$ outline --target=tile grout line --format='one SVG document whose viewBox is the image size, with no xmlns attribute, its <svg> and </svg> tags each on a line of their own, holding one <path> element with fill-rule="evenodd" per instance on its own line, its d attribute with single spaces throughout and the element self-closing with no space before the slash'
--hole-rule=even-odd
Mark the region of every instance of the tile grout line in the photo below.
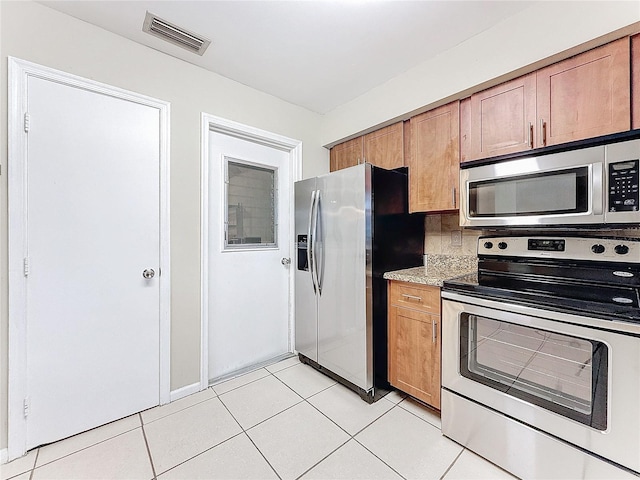
<svg viewBox="0 0 640 480">
<path fill-rule="evenodd" d="M 303 476 L 321 463 L 338 450 L 348 443 L 353 438 L 348 438 L 345 442 L 341 444 L 306 470 L 299 475 L 296 479 L 296 480 L 300 480 Z"/>
<path fill-rule="evenodd" d="M 227 411 L 242 431 L 186 459 L 165 471 L 161 472 L 161 475 L 203 454 L 244 433 L 249 439 L 270 467 L 278 477 L 281 480 L 281 478 L 267 459 L 257 446 L 255 444 L 244 428 L 232 413 L 222 399 L 221 396 L 225 394 L 261 380 L 271 375 L 275 377 L 274 373 L 269 371 L 264 367 L 262 367 L 268 374 L 258 379 L 246 383 L 221 394 L 218 394 L 212 386 L 207 387 L 207 389 L 211 388 L 215 396 L 209 399 L 198 402 L 183 409 L 147 423 L 147 425 L 180 412 L 199 404 L 204 403 L 210 400 L 218 399 L 222 405 Z M 248 428 L 250 429 L 256 426 L 301 403 L 306 400 L 295 392 L 301 399 L 301 400 L 283 410 Z M 294 366 L 293 364 L 292 366 L 284 368 L 278 371 L 283 371 Z M 147 449 L 150 456 L 150 451 L 147 443 Z M 143 419 L 140 416 L 141 424 Z M 156 477 L 154 468 L 154 478 Z"/>
<path fill-rule="evenodd" d="M 213 390 L 217 397 L 219 397 L 243 387 L 249 385 L 269 376 L 272 373 L 263 368 L 268 374 L 256 379 L 240 385 L 222 393 L 218 394 L 215 390 L 215 385 L 208 387 Z M 245 374 L 248 375 L 258 371 L 261 369 Z M 241 376 L 228 381 L 232 381 L 243 377 Z M 225 381 L 221 383 L 217 385 L 220 385 L 226 383 Z"/>
<path fill-rule="evenodd" d="M 443 480 L 447 474 L 460 457 L 465 450 L 465 447 L 462 447 L 462 449 L 460 452 L 449 466 L 442 475 L 439 480 Z"/>
<path fill-rule="evenodd" d="M 37 467 L 38 468 L 48 465 L 88 449 L 106 442 L 113 439 L 131 432 L 140 427 L 140 425 L 104 439 L 87 446 L 80 448 L 79 449 L 61 456 L 45 463 Z M 46 446 L 50 445 L 54 445 L 67 439 L 75 437 L 76 435 L 45 445 Z M 77 435 L 83 434 L 102 427 L 109 424 L 105 424 L 86 431 L 78 434 Z M 40 451 L 42 446 L 38 448 L 37 458 L 39 457 Z M 140 413 L 137 413 L 124 418 L 136 415 L 140 415 Z M 114 423 L 113 421 L 108 423 Z M 36 468 L 34 464 L 34 469 Z M 118 421 L 123 419 L 119 419 Z"/>
<path fill-rule="evenodd" d="M 277 476 L 279 480 L 282 480 L 282 478 L 271 463 L 260 449 L 255 443 L 251 437 L 250 437 L 246 431 L 243 431 L 243 432 L 262 457 L 276 475 Z"/>
<path fill-rule="evenodd" d="M 406 480 L 406 478 L 401 474 L 397 470 L 382 459 L 357 439 L 354 434 L 353 439 L 356 442 L 394 472 L 401 478 Z M 379 417 L 373 422 L 372 422 L 364 428 L 359 431 L 356 435 L 360 433 L 370 426 L 378 420 L 389 413 L 395 408 L 401 408 L 398 404 L 394 404 L 389 410 Z"/>
<path fill-rule="evenodd" d="M 386 415 L 397 406 L 399 405 L 392 402 L 392 407 L 381 415 L 368 424 L 353 435 L 346 431 L 345 429 L 306 399 L 303 400 L 340 429 L 347 434 L 350 438 L 323 458 L 300 475 L 298 479 L 307 473 L 312 469 L 325 460 L 331 455 L 348 443 L 351 439 L 355 441 L 392 470 L 404 479 L 402 475 L 372 452 L 354 437 L 357 435 L 381 418 Z M 332 387 L 339 384 L 337 381 Z M 314 394 L 308 398 L 311 398 L 317 394 Z"/>
<path fill-rule="evenodd" d="M 273 466 L 268 460 L 264 454 L 258 447 L 241 424 L 235 417 L 224 402 L 220 398 L 220 401 L 223 406 L 231 416 L 241 429 L 244 434 L 254 446 L 259 453 L 264 459 L 276 475 L 279 480 L 282 480 L 282 478 Z M 286 409 L 287 410 L 300 403 L 300 401 L 294 405 Z M 263 422 L 260 423 L 249 428 L 253 428 Z M 276 415 L 274 415 L 268 418 L 272 418 Z"/>
<path fill-rule="evenodd" d="M 195 395 L 204 392 L 208 389 L 211 389 L 215 395 L 213 397 L 197 402 L 168 414 L 147 422 L 143 421 L 142 414 L 143 412 L 150 411 L 156 408 L 161 408 L 162 406 L 166 406 L 171 405 L 172 402 L 164 405 L 159 405 L 143 411 L 138 413 L 140 417 L 141 424 L 146 425 L 150 424 L 184 411 L 192 407 L 206 402 L 215 398 L 218 398 L 218 394 L 210 387 L 205 388 L 207 389 L 195 393 L 191 395 Z M 188 397 L 182 397 L 187 399 Z M 182 399 L 176 400 L 178 401 Z"/>
<path fill-rule="evenodd" d="M 156 480 L 157 476 L 155 468 L 150 449 L 143 422 L 141 413 L 138 413 L 141 425 L 141 429 L 147 452 L 151 467 L 153 475 L 153 478 Z"/>
<path fill-rule="evenodd" d="M 37 463 L 38 458 L 40 453 L 40 448 L 37 449 L 35 460 L 34 458 L 34 463 L 29 476 L 29 480 L 33 480 L 33 478 L 35 471 Z"/>
<path fill-rule="evenodd" d="M 433 427 L 436 428 L 441 431 L 441 427 L 437 426 L 413 412 L 400 405 L 402 401 L 397 404 L 396 405 L 404 411 L 411 414 Z"/>
<path fill-rule="evenodd" d="M 241 435 L 244 432 L 238 432 L 238 433 L 210 447 L 209 447 L 202 451 L 190 457 L 167 469 L 159 473 L 162 475 L 194 459 L 227 442 Z"/>
</svg>

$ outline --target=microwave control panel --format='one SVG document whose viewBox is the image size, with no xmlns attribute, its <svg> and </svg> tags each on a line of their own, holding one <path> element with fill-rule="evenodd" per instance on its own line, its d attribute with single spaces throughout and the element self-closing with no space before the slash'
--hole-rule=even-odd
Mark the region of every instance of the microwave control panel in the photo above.
<svg viewBox="0 0 640 480">
<path fill-rule="evenodd" d="M 608 204 L 610 212 L 638 211 L 640 206 L 639 181 L 640 159 L 610 163 L 608 172 L 609 180 L 609 190 L 608 194 L 609 198 Z"/>
</svg>

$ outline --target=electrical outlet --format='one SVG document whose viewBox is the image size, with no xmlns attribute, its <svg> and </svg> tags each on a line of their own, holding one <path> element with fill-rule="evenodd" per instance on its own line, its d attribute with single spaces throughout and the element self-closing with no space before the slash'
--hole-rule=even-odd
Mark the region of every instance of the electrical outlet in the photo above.
<svg viewBox="0 0 640 480">
<path fill-rule="evenodd" d="M 451 246 L 461 246 L 462 244 L 462 235 L 460 230 L 452 230 L 451 233 Z"/>
</svg>

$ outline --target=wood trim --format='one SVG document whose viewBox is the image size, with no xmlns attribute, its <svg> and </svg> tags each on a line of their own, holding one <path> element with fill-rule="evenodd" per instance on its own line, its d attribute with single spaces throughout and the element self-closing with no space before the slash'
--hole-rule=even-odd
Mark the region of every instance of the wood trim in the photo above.
<svg viewBox="0 0 640 480">
<path fill-rule="evenodd" d="M 404 166 L 409 166 L 412 153 L 412 136 L 411 123 L 410 119 L 403 122 L 403 132 L 404 140 L 403 138 L 404 158 Z"/>
<path fill-rule="evenodd" d="M 471 160 L 471 96 L 460 101 L 460 161 L 461 163 L 466 161 Z"/>
<path fill-rule="evenodd" d="M 631 69 L 632 67 L 631 76 L 631 95 L 632 109 L 631 113 L 632 129 L 640 129 L 640 33 L 630 38 L 631 46 Z"/>
<path fill-rule="evenodd" d="M 334 172 L 334 171 L 338 170 L 337 162 L 336 153 L 335 147 L 334 147 L 330 149 L 330 172 Z"/>
</svg>

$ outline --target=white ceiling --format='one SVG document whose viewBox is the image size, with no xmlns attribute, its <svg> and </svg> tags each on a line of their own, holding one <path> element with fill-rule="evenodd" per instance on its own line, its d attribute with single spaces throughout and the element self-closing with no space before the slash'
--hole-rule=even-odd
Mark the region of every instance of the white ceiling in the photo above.
<svg viewBox="0 0 640 480">
<path fill-rule="evenodd" d="M 87 1 L 56 1 L 40 1 L 40 3 L 145 45 L 318 113 L 325 113 L 359 96 L 399 74 L 451 48 L 530 6 L 532 1 L 296 1 Z M 143 32 L 142 27 L 146 11 L 210 39 L 212 43 L 202 57 Z"/>
</svg>

